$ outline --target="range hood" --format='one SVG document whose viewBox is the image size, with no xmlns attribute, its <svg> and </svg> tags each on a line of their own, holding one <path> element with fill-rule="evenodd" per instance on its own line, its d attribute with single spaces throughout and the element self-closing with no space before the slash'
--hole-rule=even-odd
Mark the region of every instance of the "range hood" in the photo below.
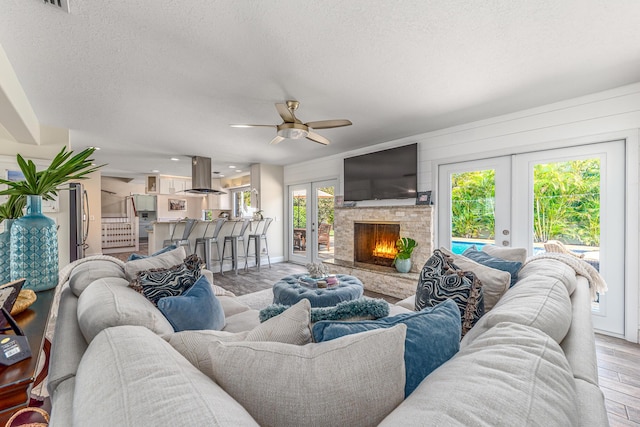
<svg viewBox="0 0 640 427">
<path fill-rule="evenodd" d="M 211 188 L 211 158 L 196 156 L 192 156 L 192 189 L 184 191 L 193 194 L 200 194 L 204 195 L 211 194 L 226 194 L 225 192 Z"/>
</svg>

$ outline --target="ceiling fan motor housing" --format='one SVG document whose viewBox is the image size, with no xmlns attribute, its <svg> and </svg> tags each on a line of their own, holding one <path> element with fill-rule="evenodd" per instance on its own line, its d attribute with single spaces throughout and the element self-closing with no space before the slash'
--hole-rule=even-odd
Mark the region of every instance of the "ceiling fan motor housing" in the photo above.
<svg viewBox="0 0 640 427">
<path fill-rule="evenodd" d="M 306 125 L 298 123 L 284 123 L 277 126 L 277 134 L 284 138 L 295 139 L 299 139 L 306 138 L 309 133 L 309 129 Z"/>
</svg>

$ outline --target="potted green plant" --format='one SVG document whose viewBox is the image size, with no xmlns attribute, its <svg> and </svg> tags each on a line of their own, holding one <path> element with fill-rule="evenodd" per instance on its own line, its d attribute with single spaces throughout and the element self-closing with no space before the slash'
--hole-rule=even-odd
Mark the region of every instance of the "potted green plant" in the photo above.
<svg viewBox="0 0 640 427">
<path fill-rule="evenodd" d="M 42 199 L 51 200 L 56 196 L 63 185 L 71 181 L 86 179 L 88 174 L 97 170 L 102 166 L 95 166 L 90 158 L 96 148 L 88 148 L 75 155 L 64 146 L 46 169 L 38 171 L 34 162 L 30 160 L 26 161 L 19 153 L 17 157 L 17 162 L 24 177 L 23 181 L 11 181 L 0 178 L 0 184 L 6 185 L 7 189 L 0 191 L 0 195 L 6 195 L 20 197 L 26 200 L 26 215 L 15 220 L 11 228 L 10 239 L 11 252 L 10 259 L 11 281 L 24 277 L 26 280 L 24 288 L 39 291 L 56 287 L 58 278 L 58 250 L 57 227 L 55 222 L 42 214 Z M 16 206 L 6 208 L 15 212 Z"/>
<path fill-rule="evenodd" d="M 414 239 L 406 237 L 400 237 L 396 242 L 396 247 L 398 251 L 395 257 L 392 265 L 396 265 L 395 266 L 398 272 L 403 273 L 408 273 L 411 268 L 411 256 L 414 250 L 418 245 Z"/>
</svg>

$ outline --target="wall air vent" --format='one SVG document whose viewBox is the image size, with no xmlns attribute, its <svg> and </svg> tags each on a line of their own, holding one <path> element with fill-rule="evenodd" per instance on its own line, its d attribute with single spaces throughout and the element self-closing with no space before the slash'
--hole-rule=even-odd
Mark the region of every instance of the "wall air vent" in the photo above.
<svg viewBox="0 0 640 427">
<path fill-rule="evenodd" d="M 70 13 L 69 2 L 71 0 L 43 0 L 45 4 L 48 4 L 56 7 L 68 13 Z"/>
</svg>

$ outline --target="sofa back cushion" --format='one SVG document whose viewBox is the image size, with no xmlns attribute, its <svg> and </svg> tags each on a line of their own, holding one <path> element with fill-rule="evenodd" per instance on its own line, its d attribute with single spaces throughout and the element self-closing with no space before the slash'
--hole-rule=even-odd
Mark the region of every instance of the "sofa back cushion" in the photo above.
<svg viewBox="0 0 640 427">
<path fill-rule="evenodd" d="M 492 256 L 487 253 L 488 252 L 478 251 L 474 245 L 464 251 L 462 255 L 488 267 L 504 271 L 509 272 L 511 276 L 511 286 L 515 285 L 518 279 L 518 273 L 523 263 L 519 262 L 510 261 L 497 257 Z"/>
<path fill-rule="evenodd" d="M 533 327 L 538 329 L 552 338 L 558 343 L 562 341 L 568 332 L 572 319 L 572 308 L 570 299 L 565 287 L 561 282 L 544 276 L 537 275 L 524 278 L 514 287 L 508 291 L 490 312 L 486 314 L 464 338 L 461 343 L 461 348 L 467 346 L 489 329 L 502 322 L 511 322 Z"/>
<path fill-rule="evenodd" d="M 212 342 L 209 348 L 213 363 L 212 367 L 215 381 L 244 407 L 260 425 L 285 427 L 316 426 L 335 426 L 366 427 L 376 425 L 402 401 L 404 396 L 405 370 L 403 359 L 406 325 L 400 324 L 387 329 L 379 329 L 351 335 L 326 342 L 301 346 L 270 342 Z"/>
<path fill-rule="evenodd" d="M 167 334 L 175 332 L 173 327 L 157 308 L 143 296 L 129 287 L 127 280 L 119 278 L 103 278 L 95 281 L 79 296 L 77 315 L 81 331 L 87 342 L 91 342 L 98 333 L 105 329 L 113 326 L 128 325 L 136 325 L 143 326 L 158 334 Z"/>
<path fill-rule="evenodd" d="M 81 263 L 72 269 L 69 278 L 69 286 L 76 297 L 79 297 L 84 290 L 93 282 L 98 279 L 107 277 L 126 278 L 126 274 L 121 266 L 114 262 L 105 260 L 95 260 Z"/>
<path fill-rule="evenodd" d="M 194 367 L 167 343 L 146 328 L 134 326 L 122 326 L 103 330 L 90 344 L 78 368 L 73 404 L 73 425 L 84 426 L 258 426 L 245 409 L 209 378 Z"/>
<path fill-rule="evenodd" d="M 534 328 L 512 323 L 500 323 L 486 332 L 426 378 L 414 392 L 388 417 L 379 425 L 385 427 L 408 425 L 407 420 L 418 420 L 417 424 L 438 426 L 578 426 L 578 417 L 575 384 L 567 361 L 559 345 L 545 334 Z"/>
<path fill-rule="evenodd" d="M 527 248 L 507 247 L 502 247 L 494 245 L 486 245 L 482 247 L 482 251 L 494 257 L 509 261 L 518 262 L 524 264 L 526 260 L 527 256 Z"/>
</svg>

